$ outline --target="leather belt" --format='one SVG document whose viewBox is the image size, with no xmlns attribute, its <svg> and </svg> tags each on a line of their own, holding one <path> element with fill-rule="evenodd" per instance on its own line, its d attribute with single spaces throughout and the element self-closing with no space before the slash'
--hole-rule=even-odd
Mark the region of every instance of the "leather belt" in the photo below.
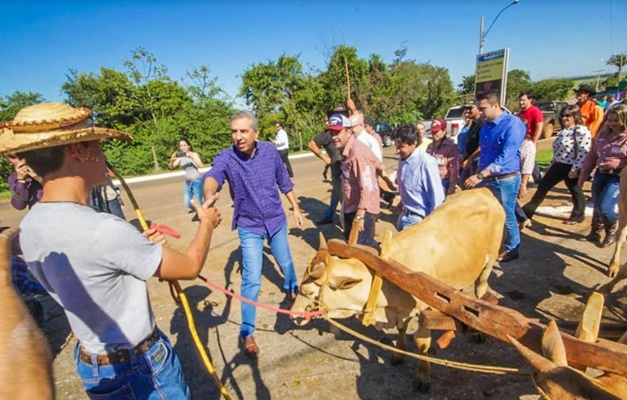
<svg viewBox="0 0 627 400">
<path fill-rule="evenodd" d="M 403 211 L 408 214 L 411 215 L 417 216 L 424 219 L 425 218 L 424 215 L 421 214 L 410 210 L 404 207 L 403 206 Z"/>
<path fill-rule="evenodd" d="M 603 174 L 612 175 L 620 175 L 622 170 L 623 169 L 603 169 L 599 168 L 599 172 Z"/>
<path fill-rule="evenodd" d="M 510 173 L 496 176 L 489 176 L 484 179 L 487 181 L 493 181 L 498 179 L 499 180 L 505 179 L 516 176 L 518 173 L 518 171 Z"/>
<path fill-rule="evenodd" d="M 113 365 L 130 362 L 131 358 L 131 351 L 137 356 L 140 356 L 146 353 L 155 343 L 159 339 L 156 328 L 151 335 L 142 341 L 132 349 L 124 349 L 109 353 L 96 355 L 97 364 L 100 366 Z M 79 345 L 79 359 L 86 364 L 92 365 L 92 354 L 88 353 Z"/>
</svg>

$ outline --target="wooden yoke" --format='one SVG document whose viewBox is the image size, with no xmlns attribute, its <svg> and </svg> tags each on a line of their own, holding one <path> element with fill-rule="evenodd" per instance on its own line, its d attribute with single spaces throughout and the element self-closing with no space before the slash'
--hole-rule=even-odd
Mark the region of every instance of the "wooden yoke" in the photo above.
<svg viewBox="0 0 627 400">
<path fill-rule="evenodd" d="M 383 280 L 379 272 L 375 271 L 367 302 L 364 309 L 364 314 L 362 320 L 362 324 L 365 326 L 375 325 L 374 311 L 382 285 Z M 392 233 L 390 230 L 386 230 L 381 248 L 380 259 L 386 260 L 388 256 L 391 244 L 392 237 Z"/>
<path fill-rule="evenodd" d="M 469 296 L 438 280 L 424 273 L 410 270 L 390 257 L 386 260 L 362 249 L 347 245 L 344 241 L 333 239 L 328 242 L 328 249 L 331 254 L 344 258 L 356 258 L 397 286 L 434 308 L 454 318 L 479 331 L 509 343 L 508 335 L 518 340 L 534 350 L 540 352 L 542 336 L 546 326 L 528 318 L 516 311 Z M 565 346 L 568 362 L 615 373 L 627 377 L 627 345 L 601 340 L 594 343 L 588 343 L 565 333 L 560 332 Z"/>
</svg>

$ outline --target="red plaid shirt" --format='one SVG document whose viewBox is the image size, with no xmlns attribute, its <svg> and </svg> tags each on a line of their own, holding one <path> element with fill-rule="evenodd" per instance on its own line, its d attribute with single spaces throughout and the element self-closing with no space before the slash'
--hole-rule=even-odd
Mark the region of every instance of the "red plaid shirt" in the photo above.
<svg viewBox="0 0 627 400">
<path fill-rule="evenodd" d="M 359 141 L 352 135 L 342 153 L 342 162 L 341 167 L 342 171 L 343 213 L 350 213 L 355 212 L 359 209 L 365 209 L 368 213 L 377 214 L 380 212 L 380 194 L 377 177 L 383 170 L 383 165 L 366 145 Z"/>
</svg>

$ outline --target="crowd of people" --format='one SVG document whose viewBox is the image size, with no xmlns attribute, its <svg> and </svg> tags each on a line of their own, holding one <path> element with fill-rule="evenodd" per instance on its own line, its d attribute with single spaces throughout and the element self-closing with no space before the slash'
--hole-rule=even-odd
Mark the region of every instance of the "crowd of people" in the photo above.
<svg viewBox="0 0 627 400">
<path fill-rule="evenodd" d="M 165 236 L 154 228 L 141 232 L 125 221 L 118 192 L 111 182 L 112 174 L 98 140 L 105 138 L 128 138 L 127 133 L 93 126 L 88 109 L 55 103 L 46 103 L 24 108 L 0 133 L 0 150 L 16 170 L 9 178 L 13 207 L 30 210 L 21 222 L 21 256 L 14 258 L 14 282 L 27 299 L 48 293 L 64 308 L 78 341 L 74 353 L 77 371 L 90 397 L 113 398 L 127 392 L 142 397 L 154 389 L 172 398 L 189 398 L 189 391 L 179 361 L 167 337 L 157 327 L 147 293 L 146 280 L 153 276 L 168 280 L 197 278 L 205 262 L 214 230 L 222 220 L 215 204 L 226 181 L 234 204 L 232 229 L 237 231 L 242 261 L 241 296 L 256 302 L 261 288 L 264 241 L 268 244 L 284 278 L 285 305 L 289 307 L 300 290 L 289 243 L 287 215 L 282 206 L 281 192 L 292 206 L 295 225 L 302 228 L 304 219 L 294 191 L 293 172 L 288 156 L 290 140 L 281 123 L 276 123 L 277 135 L 268 142 L 259 140 L 258 119 L 249 111 L 239 111 L 230 118 L 232 145 L 217 154 L 208 173 L 200 174 L 203 163 L 188 139 L 182 137 L 168 167 L 185 169 L 184 205 L 197 214 L 198 229 L 186 252 L 179 252 L 167 247 Z M 595 91 L 585 84 L 577 89 L 577 104 L 565 107 L 560 113 L 561 129 L 553 143 L 554 157 L 542 177 L 535 162 L 536 144 L 543 130 L 543 114 L 533 103 L 533 94 L 525 91 L 519 95 L 520 112 L 512 115 L 501 106 L 498 92 L 482 93 L 473 104 L 465 106 L 465 121 L 455 144 L 448 132 L 446 119 L 433 119 L 428 138 L 422 121 L 397 127 L 393 134 L 398 161 L 396 174 L 388 174 L 382 162 L 382 142 L 371 119 L 366 118 L 351 99 L 324 115 L 326 128 L 312 139 L 308 147 L 331 170 L 331 202 L 317 225 L 335 223 L 336 207 L 346 240 L 379 249 L 375 234 L 381 207 L 382 185 L 399 192 L 397 227 L 399 232 L 422 221 L 455 192 L 486 186 L 500 202 L 506 214 L 503 245 L 498 261 L 507 262 L 520 257 L 521 229 L 528 225 L 551 188 L 563 181 L 572 195 L 573 209 L 565 224 L 578 224 L 585 220 L 585 198 L 581 188 L 591 175 L 594 210 L 590 234 L 584 238 L 603 247 L 613 244 L 617 222 L 616 207 L 621 169 L 627 164 L 627 89 L 620 103 L 607 103 L 605 112 L 593 98 Z M 243 302 L 241 306 L 240 345 L 247 357 L 257 357 L 261 350 L 255 339 L 256 307 Z M 531 180 L 538 188 L 524 206 Z M 36 126 L 38 135 L 28 134 Z"/>
</svg>

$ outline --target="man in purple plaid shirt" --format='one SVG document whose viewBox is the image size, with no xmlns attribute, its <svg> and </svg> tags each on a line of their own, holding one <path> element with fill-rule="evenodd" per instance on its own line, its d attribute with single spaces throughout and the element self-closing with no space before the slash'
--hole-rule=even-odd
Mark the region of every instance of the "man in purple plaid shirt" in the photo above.
<svg viewBox="0 0 627 400">
<path fill-rule="evenodd" d="M 243 297 L 257 302 L 261 283 L 264 239 L 268 240 L 272 252 L 285 278 L 283 288 L 290 303 L 295 297 L 299 287 L 287 238 L 287 218 L 282 206 L 279 189 L 292 204 L 297 225 L 302 226 L 303 218 L 293 190 L 294 186 L 275 146 L 269 142 L 258 141 L 258 120 L 251 112 L 239 111 L 231 117 L 231 128 L 234 145 L 220 152 L 215 158 L 211 169 L 204 176 L 204 198 L 209 198 L 222 189 L 224 182 L 228 181 L 234 201 L 234 212 L 232 229 L 237 229 L 242 253 L 242 274 L 241 293 Z M 254 358 L 260 353 L 254 338 L 256 307 L 242 302 L 242 324 L 240 328 L 240 338 L 245 354 Z"/>
</svg>

